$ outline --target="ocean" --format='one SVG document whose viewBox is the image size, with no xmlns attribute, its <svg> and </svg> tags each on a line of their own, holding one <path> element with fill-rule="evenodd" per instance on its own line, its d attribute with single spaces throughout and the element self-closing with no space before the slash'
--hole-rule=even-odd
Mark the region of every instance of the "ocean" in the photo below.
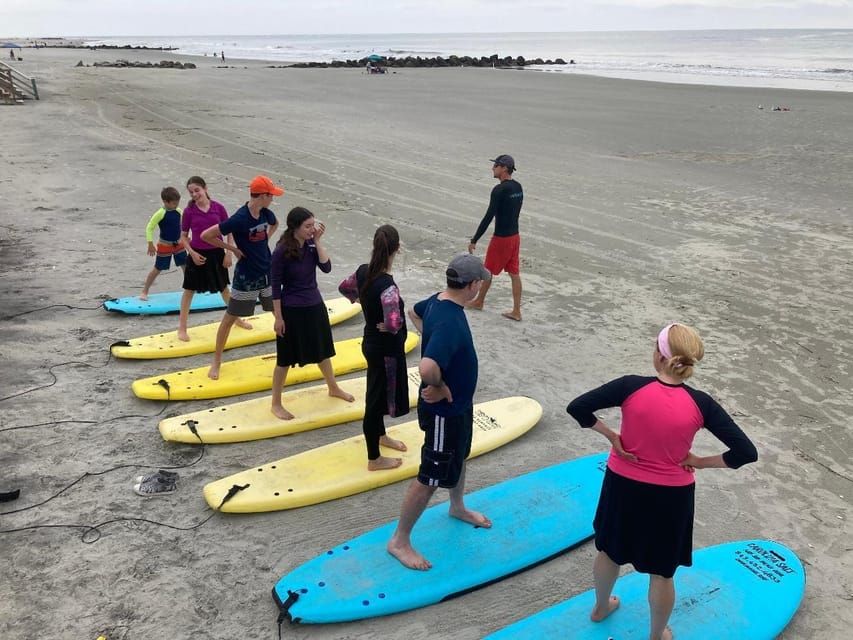
<svg viewBox="0 0 853 640">
<path fill-rule="evenodd" d="M 86 44 L 176 47 L 181 54 L 201 56 L 225 53 L 226 59 L 256 59 L 278 63 L 359 59 L 371 54 L 399 57 L 414 56 L 428 57 L 457 55 L 514 57 L 574 60 L 575 64 L 528 67 L 541 72 L 574 73 L 669 82 L 842 91 L 853 91 L 853 30 L 826 30 L 736 30 L 524 33 L 378 34 L 326 35 L 218 36 L 170 36 L 86 38 Z"/>
</svg>

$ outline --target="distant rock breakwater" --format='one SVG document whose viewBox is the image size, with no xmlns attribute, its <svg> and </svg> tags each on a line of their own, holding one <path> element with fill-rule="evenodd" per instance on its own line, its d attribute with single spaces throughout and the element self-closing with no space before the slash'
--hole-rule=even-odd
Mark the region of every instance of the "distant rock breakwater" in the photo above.
<svg viewBox="0 0 853 640">
<path fill-rule="evenodd" d="M 287 65 L 281 67 L 306 68 L 319 68 L 366 67 L 369 61 L 372 66 L 394 68 L 441 67 L 459 67 L 464 66 L 475 67 L 520 68 L 531 65 L 560 65 L 573 64 L 573 60 L 568 63 L 563 58 L 549 59 L 538 58 L 532 59 L 527 59 L 522 56 L 508 56 L 504 57 L 494 54 L 488 57 L 484 56 L 480 57 L 466 56 L 431 57 L 409 56 L 401 58 L 393 57 L 386 57 L 376 60 L 366 58 L 327 62 L 303 62 Z"/>
<path fill-rule="evenodd" d="M 166 61 L 162 61 L 155 63 L 150 61 L 146 62 L 119 60 L 113 62 L 106 61 L 102 62 L 95 62 L 90 66 L 99 67 L 124 68 L 157 68 L 180 69 L 197 69 L 196 65 L 190 62 Z M 85 65 L 82 60 L 77 63 L 76 67 L 85 67 L 91 65 Z"/>
</svg>

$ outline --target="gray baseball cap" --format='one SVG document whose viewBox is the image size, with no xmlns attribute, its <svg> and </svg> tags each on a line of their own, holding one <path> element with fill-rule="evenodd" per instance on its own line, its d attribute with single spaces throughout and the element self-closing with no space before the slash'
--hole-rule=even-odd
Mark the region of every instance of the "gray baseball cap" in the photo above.
<svg viewBox="0 0 853 640">
<path fill-rule="evenodd" d="M 515 169 L 515 163 L 513 157 L 509 155 L 505 154 L 497 155 L 495 159 L 491 160 L 494 164 L 504 166 L 512 173 Z"/>
<path fill-rule="evenodd" d="M 476 280 L 491 280 L 492 274 L 485 268 L 481 259 L 473 254 L 467 253 L 463 253 L 458 255 L 451 260 L 446 271 L 447 280 L 462 284 L 468 284 Z"/>
</svg>

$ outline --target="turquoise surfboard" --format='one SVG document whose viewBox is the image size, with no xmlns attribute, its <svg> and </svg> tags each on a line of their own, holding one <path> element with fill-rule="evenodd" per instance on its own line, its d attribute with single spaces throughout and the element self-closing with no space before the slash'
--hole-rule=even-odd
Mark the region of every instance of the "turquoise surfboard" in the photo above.
<svg viewBox="0 0 853 640">
<path fill-rule="evenodd" d="M 725 640 L 769 640 L 776 637 L 787 625 L 799 607 L 805 588 L 804 568 L 793 551 L 778 543 L 765 540 L 742 540 L 694 551 L 692 567 L 680 567 L 674 576 L 676 600 L 669 624 L 677 640 Z M 648 638 L 649 616 L 647 598 L 648 576 L 634 572 L 619 579 L 612 593 L 620 598 L 620 607 L 602 622 L 594 623 L 588 619 L 595 600 L 593 589 L 529 617 L 488 636 L 488 640 L 570 637 L 574 640 L 627 640 Z"/>
<path fill-rule="evenodd" d="M 413 546 L 434 565 L 427 572 L 407 569 L 386 551 L 386 545 L 396 527 L 395 521 L 327 551 L 282 577 L 273 588 L 273 597 L 285 618 L 294 623 L 336 623 L 392 614 L 441 602 L 497 581 L 557 556 L 584 542 L 593 535 L 592 523 L 608 454 L 601 453 L 545 468 L 466 495 L 466 506 L 484 513 L 494 522 L 491 529 L 476 528 L 449 516 L 447 502 L 426 509 L 415 527 L 412 536 Z"/>
<path fill-rule="evenodd" d="M 138 296 L 111 299 L 104 301 L 103 306 L 106 310 L 132 315 L 162 315 L 179 313 L 182 291 L 149 294 L 147 302 L 140 300 Z M 220 309 L 226 308 L 220 293 L 196 293 L 193 297 L 190 312 Z"/>
</svg>

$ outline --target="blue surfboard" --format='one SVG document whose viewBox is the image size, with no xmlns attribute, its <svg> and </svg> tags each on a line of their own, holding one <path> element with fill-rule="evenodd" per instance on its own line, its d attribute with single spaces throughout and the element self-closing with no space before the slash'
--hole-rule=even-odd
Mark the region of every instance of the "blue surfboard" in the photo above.
<svg viewBox="0 0 853 640">
<path fill-rule="evenodd" d="M 491 529 L 476 528 L 449 516 L 447 503 L 435 505 L 424 512 L 412 534 L 413 546 L 434 565 L 427 572 L 407 569 L 386 551 L 386 545 L 396 527 L 395 521 L 325 552 L 281 578 L 273 589 L 273 597 L 285 617 L 293 623 L 334 623 L 392 614 L 440 602 L 492 583 L 548 560 L 588 540 L 593 534 L 592 523 L 606 464 L 606 454 L 601 453 L 545 468 L 466 495 L 466 506 L 484 513 L 494 522 Z"/>
<path fill-rule="evenodd" d="M 138 296 L 111 299 L 104 301 L 103 306 L 106 310 L 132 315 L 162 315 L 179 313 L 182 291 L 150 294 L 147 301 L 140 300 Z M 226 308 L 220 293 L 196 293 L 193 297 L 190 312 L 220 309 Z"/>
<path fill-rule="evenodd" d="M 769 640 L 776 637 L 789 622 L 800 605 L 805 587 L 804 568 L 794 552 L 779 543 L 763 540 L 742 540 L 694 551 L 692 567 L 680 567 L 675 574 L 676 603 L 669 623 L 677 640 L 712 638 L 716 640 Z M 488 640 L 570 637 L 574 640 L 627 640 L 649 638 L 649 617 L 647 597 L 648 576 L 634 572 L 619 579 L 612 593 L 620 598 L 620 607 L 600 623 L 590 622 L 589 616 L 595 601 L 593 589 L 540 612 L 488 636 Z"/>
</svg>

